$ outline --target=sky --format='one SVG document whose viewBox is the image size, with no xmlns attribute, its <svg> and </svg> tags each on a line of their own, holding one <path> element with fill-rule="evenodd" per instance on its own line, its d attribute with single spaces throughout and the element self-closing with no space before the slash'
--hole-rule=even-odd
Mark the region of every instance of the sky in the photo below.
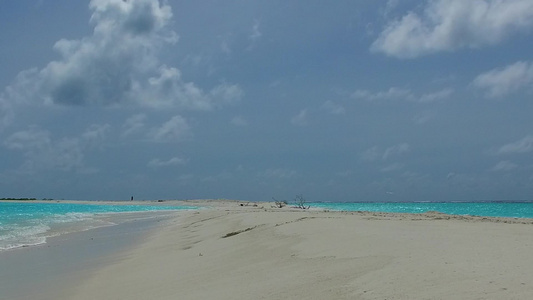
<svg viewBox="0 0 533 300">
<path fill-rule="evenodd" d="M 308 201 L 444 201 L 533 200 L 533 0 L 268 0 L 101 0 L 81 1 L 59 0 L 0 0 L 0 197 L 23 197 L 100 200 L 221 198 L 256 201 L 289 200 L 300 194 Z"/>
</svg>

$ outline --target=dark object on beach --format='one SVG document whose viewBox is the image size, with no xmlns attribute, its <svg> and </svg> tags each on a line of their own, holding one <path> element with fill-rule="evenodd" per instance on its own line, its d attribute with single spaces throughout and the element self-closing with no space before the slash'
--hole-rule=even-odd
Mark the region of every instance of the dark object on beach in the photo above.
<svg viewBox="0 0 533 300">
<path fill-rule="evenodd" d="M 289 203 L 285 200 L 279 201 L 273 197 L 272 198 L 274 201 L 277 208 L 282 208 L 288 204 Z"/>
<path fill-rule="evenodd" d="M 308 209 L 311 207 L 309 206 L 306 207 L 306 201 L 302 194 L 298 195 L 296 195 L 295 200 L 295 202 L 297 206 L 297 208 L 304 209 Z"/>
<path fill-rule="evenodd" d="M 131 196 L 131 200 L 129 201 L 133 201 L 134 200 L 133 196 Z"/>
</svg>

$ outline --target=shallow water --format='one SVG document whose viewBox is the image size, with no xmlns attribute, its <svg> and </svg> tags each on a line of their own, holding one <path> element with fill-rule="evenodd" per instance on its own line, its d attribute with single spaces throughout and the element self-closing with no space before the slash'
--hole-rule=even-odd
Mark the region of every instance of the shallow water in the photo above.
<svg viewBox="0 0 533 300">
<path fill-rule="evenodd" d="M 116 224 L 105 217 L 110 214 L 120 214 L 156 211 L 171 211 L 197 208 L 189 206 L 121 205 L 86 204 L 64 203 L 43 203 L 21 202 L 0 202 L 0 251 L 4 250 L 45 243 L 47 238 L 71 232 L 82 231 L 99 227 L 115 225 Z"/>
<path fill-rule="evenodd" d="M 403 213 L 424 213 L 430 211 L 437 211 L 443 213 L 454 215 L 468 215 L 475 216 L 498 217 L 533 218 L 533 202 L 370 202 L 334 203 L 322 202 L 320 203 L 308 203 L 312 207 L 343 211 L 361 211 L 380 212 Z"/>
<path fill-rule="evenodd" d="M 44 300 L 71 299 L 69 292 L 87 278 L 102 268 L 127 256 L 128 250 L 149 238 L 153 232 L 165 224 L 164 220 L 174 220 L 177 211 L 159 211 L 157 212 L 111 214 L 105 217 L 118 225 L 102 227 L 91 230 L 81 231 L 49 238 L 46 243 L 38 246 L 18 248 L 11 251 L 0 251 L 0 299 L 20 300 L 35 299 Z"/>
</svg>

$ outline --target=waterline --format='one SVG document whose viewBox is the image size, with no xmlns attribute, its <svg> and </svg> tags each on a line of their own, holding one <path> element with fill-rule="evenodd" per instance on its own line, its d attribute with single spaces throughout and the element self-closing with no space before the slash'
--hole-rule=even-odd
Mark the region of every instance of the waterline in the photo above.
<svg viewBox="0 0 533 300">
<path fill-rule="evenodd" d="M 320 203 L 310 203 L 311 207 L 342 211 L 362 211 L 377 212 L 400 213 L 424 213 L 430 211 L 435 211 L 452 215 L 464 215 L 490 217 L 533 218 L 533 202 L 364 202 L 334 203 L 322 202 Z"/>
<path fill-rule="evenodd" d="M 67 203 L 58 203 L 0 202 L 0 251 L 22 247 L 37 245 L 45 243 L 47 238 L 67 233 L 87 230 L 117 224 L 109 220 L 109 215 L 123 214 L 125 220 L 130 213 L 132 218 L 142 213 L 172 211 L 194 209 L 198 207 L 189 206 L 132 205 L 85 204 Z"/>
</svg>

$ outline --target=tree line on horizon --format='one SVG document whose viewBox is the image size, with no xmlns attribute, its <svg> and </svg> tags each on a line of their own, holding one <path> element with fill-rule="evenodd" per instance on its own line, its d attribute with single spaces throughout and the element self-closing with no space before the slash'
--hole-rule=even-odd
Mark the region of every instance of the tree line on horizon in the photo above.
<svg viewBox="0 0 533 300">
<path fill-rule="evenodd" d="M 37 200 L 36 198 L 0 198 L 0 200 L 9 200 L 24 201 L 28 201 Z M 45 200 L 52 200 L 50 199 L 42 199 Z"/>
</svg>

